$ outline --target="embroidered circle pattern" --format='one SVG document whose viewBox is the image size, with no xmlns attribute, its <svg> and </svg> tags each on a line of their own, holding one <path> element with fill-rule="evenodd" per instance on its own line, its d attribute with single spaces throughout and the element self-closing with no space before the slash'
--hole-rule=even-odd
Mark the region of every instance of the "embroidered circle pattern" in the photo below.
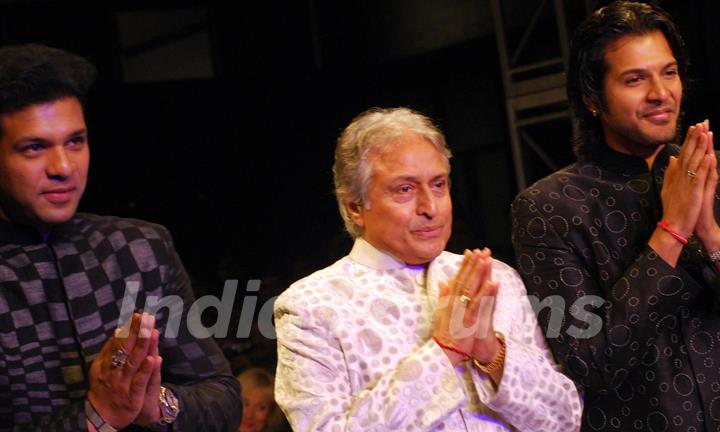
<svg viewBox="0 0 720 432">
<path fill-rule="evenodd" d="M 581 406 L 572 381 L 553 370 L 549 351 L 542 341 L 523 283 L 513 269 L 497 260 L 493 266 L 493 279 L 502 284 L 494 305 L 493 326 L 506 335 L 507 353 L 502 380 L 503 391 L 493 394 L 472 374 L 468 361 L 453 369 L 442 349 L 431 339 L 434 310 L 438 307 L 438 282 L 448 280 L 457 273 L 462 257 L 445 252 L 434 260 L 428 271 L 429 284 L 422 269 L 406 267 L 376 270 L 353 261 L 348 257 L 293 284 L 275 303 L 278 340 L 278 367 L 275 398 L 287 412 L 295 430 L 317 430 L 321 421 L 325 430 L 408 430 L 447 431 L 572 430 L 580 420 Z M 493 409 L 484 403 L 495 397 Z M 579 275 L 571 274 L 574 281 Z"/>
</svg>

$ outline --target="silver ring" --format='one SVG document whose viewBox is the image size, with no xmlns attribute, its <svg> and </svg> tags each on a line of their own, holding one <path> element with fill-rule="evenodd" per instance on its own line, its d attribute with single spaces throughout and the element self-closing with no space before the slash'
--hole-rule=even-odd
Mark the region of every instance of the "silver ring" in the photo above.
<svg viewBox="0 0 720 432">
<path fill-rule="evenodd" d="M 120 367 L 124 366 L 127 361 L 128 355 L 122 348 L 118 348 L 116 352 L 112 355 L 111 360 L 111 367 L 114 368 Z"/>
<path fill-rule="evenodd" d="M 470 297 L 465 294 L 462 294 L 459 299 L 459 300 L 463 305 L 467 306 L 467 305 L 471 299 Z"/>
<path fill-rule="evenodd" d="M 688 176 L 692 178 L 696 177 L 697 173 L 695 171 L 687 170 L 686 173 Z"/>
</svg>

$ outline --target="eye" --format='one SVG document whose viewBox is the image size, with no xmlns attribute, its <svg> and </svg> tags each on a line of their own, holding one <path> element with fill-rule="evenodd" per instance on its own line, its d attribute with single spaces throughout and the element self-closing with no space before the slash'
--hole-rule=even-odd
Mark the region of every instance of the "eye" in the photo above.
<svg viewBox="0 0 720 432">
<path fill-rule="evenodd" d="M 81 147 L 86 141 L 86 136 L 84 135 L 79 135 L 71 138 L 68 142 L 68 146 L 73 147 Z"/>
<path fill-rule="evenodd" d="M 415 195 L 416 191 L 416 185 L 409 183 L 404 183 L 391 187 L 390 191 L 394 201 L 399 203 L 403 203 L 412 200 Z"/>
<path fill-rule="evenodd" d="M 37 142 L 32 142 L 25 145 L 20 148 L 20 152 L 26 154 L 32 154 L 37 153 L 44 149 L 45 145 L 41 143 Z"/>
<path fill-rule="evenodd" d="M 634 75 L 632 76 L 631 76 L 626 79 L 626 84 L 632 85 L 635 84 L 640 83 L 638 82 L 642 81 L 643 77 L 639 75 Z"/>
<path fill-rule="evenodd" d="M 674 77 L 678 75 L 679 74 L 677 69 L 670 69 L 665 72 L 665 73 L 666 76 L 670 77 Z"/>
</svg>

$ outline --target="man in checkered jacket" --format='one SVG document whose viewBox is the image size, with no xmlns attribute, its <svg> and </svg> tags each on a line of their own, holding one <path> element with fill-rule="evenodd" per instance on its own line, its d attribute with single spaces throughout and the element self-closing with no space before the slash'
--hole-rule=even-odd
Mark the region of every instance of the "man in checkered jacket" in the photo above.
<svg viewBox="0 0 720 432">
<path fill-rule="evenodd" d="M 82 102 L 96 71 L 84 58 L 39 44 L 0 48 L 0 431 L 42 430 L 47 431 L 99 430 L 103 432 L 126 428 L 181 431 L 236 431 L 241 414 L 240 389 L 219 349 L 211 338 L 198 339 L 189 332 L 187 314 L 194 299 L 189 280 L 168 233 L 163 227 L 142 221 L 75 213 L 86 184 L 89 156 L 87 133 Z M 127 313 L 127 325 L 118 330 L 124 300 L 132 290 L 130 310 L 146 305 L 146 299 L 176 299 L 170 306 L 158 309 L 156 315 Z M 170 325 L 181 313 L 181 326 Z"/>
</svg>

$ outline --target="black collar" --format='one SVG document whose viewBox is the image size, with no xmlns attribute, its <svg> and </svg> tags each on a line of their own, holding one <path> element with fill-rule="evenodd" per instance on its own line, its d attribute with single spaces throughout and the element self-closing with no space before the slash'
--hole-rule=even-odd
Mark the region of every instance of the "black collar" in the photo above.
<svg viewBox="0 0 720 432">
<path fill-rule="evenodd" d="M 55 242 L 61 239 L 66 238 L 77 232 L 77 227 L 74 219 L 78 216 L 75 216 L 72 220 L 54 226 L 51 230 L 46 240 L 36 229 L 29 226 L 16 223 L 4 219 L 0 219 L 0 247 L 7 244 L 11 244 L 25 246 L 40 245 Z"/>
<path fill-rule="evenodd" d="M 591 156 L 587 158 L 594 161 L 604 169 L 621 174 L 631 175 L 644 174 L 649 172 L 645 159 L 639 156 L 622 153 L 615 150 L 606 145 L 602 145 L 595 150 Z M 677 155 L 679 152 L 679 146 L 672 144 L 667 144 L 658 154 L 654 162 L 653 167 L 666 167 L 670 155 Z"/>
</svg>

